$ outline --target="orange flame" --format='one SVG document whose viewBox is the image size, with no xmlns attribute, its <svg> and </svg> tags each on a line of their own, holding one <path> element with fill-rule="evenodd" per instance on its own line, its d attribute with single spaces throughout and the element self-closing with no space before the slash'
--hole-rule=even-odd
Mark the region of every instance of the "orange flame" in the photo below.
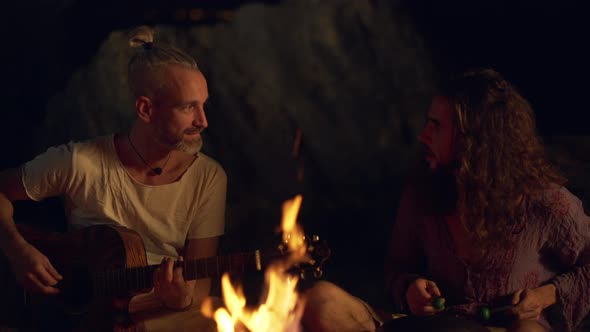
<svg viewBox="0 0 590 332">
<path fill-rule="evenodd" d="M 283 243 L 289 250 L 289 255 L 286 260 L 275 263 L 265 271 L 265 282 L 268 288 L 266 300 L 257 308 L 247 308 L 245 297 L 241 288 L 234 288 L 227 273 L 222 276 L 222 285 L 223 297 L 226 308 L 219 308 L 213 315 L 219 332 L 235 332 L 244 327 L 253 332 L 300 332 L 299 322 L 303 313 L 304 303 L 303 299 L 298 297 L 296 289 L 298 278 L 285 272 L 295 263 L 307 261 L 305 236 L 301 227 L 296 223 L 298 214 L 302 201 L 302 196 L 298 195 L 291 200 L 284 202 L 282 223 L 281 223 Z M 211 316 L 209 308 L 202 307 L 202 312 L 207 316 Z"/>
</svg>

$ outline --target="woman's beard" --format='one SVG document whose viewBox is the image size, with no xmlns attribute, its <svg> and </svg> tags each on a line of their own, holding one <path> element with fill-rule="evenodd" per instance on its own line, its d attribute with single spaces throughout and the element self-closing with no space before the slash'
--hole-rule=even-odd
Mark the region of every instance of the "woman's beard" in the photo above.
<svg viewBox="0 0 590 332">
<path fill-rule="evenodd" d="M 436 215 L 442 215 L 444 216 L 453 214 L 455 212 L 458 197 L 456 179 L 454 172 L 455 168 L 450 166 L 443 166 L 431 171 L 429 175 L 431 203 L 432 207 L 432 213 Z"/>
<path fill-rule="evenodd" d="M 435 169 L 431 169 L 423 156 L 420 163 L 415 167 L 414 182 L 421 197 L 421 201 L 425 204 L 425 211 L 431 215 L 449 215 L 455 212 L 458 197 L 457 190 L 455 171 L 457 167 L 456 162 L 446 166 L 440 166 Z"/>
</svg>

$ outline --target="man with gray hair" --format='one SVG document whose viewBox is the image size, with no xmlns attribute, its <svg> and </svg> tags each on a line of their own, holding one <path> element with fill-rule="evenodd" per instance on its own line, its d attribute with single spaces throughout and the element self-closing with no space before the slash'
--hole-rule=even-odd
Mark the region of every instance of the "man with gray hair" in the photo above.
<svg viewBox="0 0 590 332">
<path fill-rule="evenodd" d="M 208 125 L 204 107 L 208 97 L 207 82 L 193 58 L 182 51 L 170 46 L 153 44 L 153 31 L 143 26 L 132 33 L 130 44 L 141 48 L 130 61 L 128 68 L 129 85 L 135 101 L 136 118 L 129 131 L 54 147 L 18 168 L 3 171 L 0 175 L 0 247 L 10 263 L 16 277 L 28 291 L 51 295 L 59 293 L 56 284 L 63 278 L 51 261 L 20 234 L 13 220 L 13 202 L 19 200 L 39 201 L 51 196 L 64 196 L 69 227 L 74 230 L 97 224 L 107 224 L 132 229 L 140 235 L 145 245 L 148 264 L 161 264 L 153 275 L 155 296 L 162 305 L 172 310 L 181 311 L 200 301 L 210 291 L 210 280 L 184 281 L 181 267 L 175 267 L 175 260 L 204 258 L 216 255 L 219 237 L 223 234 L 226 191 L 226 174 L 217 162 L 200 152 L 202 144 L 201 133 Z"/>
</svg>

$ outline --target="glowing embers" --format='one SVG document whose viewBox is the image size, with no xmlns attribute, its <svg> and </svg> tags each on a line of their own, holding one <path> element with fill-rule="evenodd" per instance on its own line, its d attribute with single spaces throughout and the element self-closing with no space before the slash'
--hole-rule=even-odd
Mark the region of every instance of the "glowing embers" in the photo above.
<svg viewBox="0 0 590 332">
<path fill-rule="evenodd" d="M 305 236 L 300 226 L 296 223 L 299 210 L 303 198 L 299 195 L 283 204 L 283 216 L 281 225 L 283 244 L 283 248 L 287 248 L 285 259 L 278 260 L 270 265 L 265 272 L 266 300 L 256 308 L 246 308 L 246 299 L 241 288 L 234 288 L 228 275 L 224 274 L 222 278 L 222 287 L 224 303 L 226 308 L 219 308 L 213 315 L 219 332 L 240 332 L 244 331 L 259 332 L 300 332 L 300 320 L 303 313 L 304 300 L 298 296 L 296 289 L 299 278 L 286 272 L 295 265 L 302 263 L 308 263 L 312 260 L 307 256 L 307 246 Z M 211 316 L 211 309 L 204 305 L 202 310 L 205 315 Z"/>
</svg>

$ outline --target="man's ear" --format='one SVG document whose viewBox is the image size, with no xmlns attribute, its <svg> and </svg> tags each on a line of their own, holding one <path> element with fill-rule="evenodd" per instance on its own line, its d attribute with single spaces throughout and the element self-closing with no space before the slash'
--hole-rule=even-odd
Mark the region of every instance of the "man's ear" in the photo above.
<svg viewBox="0 0 590 332">
<path fill-rule="evenodd" d="M 150 123 L 153 113 L 153 105 L 151 101 L 148 97 L 144 96 L 139 96 L 138 98 L 137 96 L 135 103 L 135 107 L 138 117 L 142 120 L 147 123 Z"/>
</svg>

